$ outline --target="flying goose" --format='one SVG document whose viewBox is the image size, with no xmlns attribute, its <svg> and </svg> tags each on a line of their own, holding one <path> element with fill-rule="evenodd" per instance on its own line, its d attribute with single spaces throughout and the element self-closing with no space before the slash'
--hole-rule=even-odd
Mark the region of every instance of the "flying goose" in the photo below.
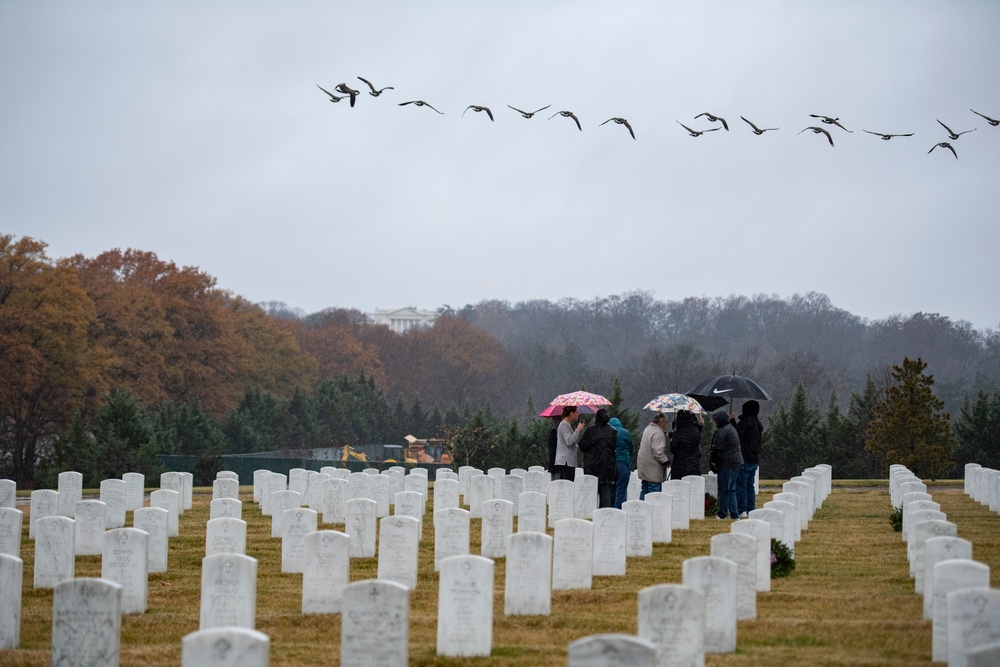
<svg viewBox="0 0 1000 667">
<path fill-rule="evenodd" d="M 1000 120 L 994 119 L 987 116 L 983 114 L 970 109 L 973 113 L 980 116 L 986 120 L 992 126 L 996 126 L 1000 125 Z"/>
<path fill-rule="evenodd" d="M 694 117 L 696 118 L 704 116 L 711 122 L 721 122 L 725 130 L 727 131 L 729 130 L 727 121 L 723 118 L 719 117 L 707 112 L 705 112 L 698 115 Z"/>
<path fill-rule="evenodd" d="M 830 134 L 826 129 L 819 127 L 814 126 L 810 126 L 805 128 L 797 134 L 800 134 L 810 129 L 813 133 L 818 134 L 822 133 L 826 136 L 831 146 L 834 146 L 834 143 Z"/>
<path fill-rule="evenodd" d="M 535 111 L 531 112 L 527 112 L 516 108 L 510 105 L 506 105 L 510 108 L 516 111 L 521 114 L 524 118 L 529 119 L 533 117 L 533 115 L 550 107 L 552 105 L 547 105 Z"/>
<path fill-rule="evenodd" d="M 485 111 L 489 117 L 492 122 L 494 119 L 491 111 L 487 106 L 473 105 L 469 105 L 463 112 L 462 117 L 470 109 L 476 112 L 481 112 Z"/>
<path fill-rule="evenodd" d="M 556 116 L 561 116 L 571 118 L 574 120 L 577 125 L 579 130 L 582 131 L 582 127 L 578 118 L 570 111 L 560 111 L 549 117 L 550 120 Z"/>
<path fill-rule="evenodd" d="M 406 102 L 400 103 L 399 106 L 403 106 L 411 104 L 420 107 L 426 106 L 427 107 L 444 116 L 444 114 L 428 103 L 424 101 L 420 100 L 412 100 Z"/>
<path fill-rule="evenodd" d="M 628 130 L 635 141 L 635 135 L 633 130 L 631 126 L 627 120 L 623 118 L 618 117 L 614 117 L 607 120 L 599 125 L 603 125 L 609 122 L 614 122 L 617 124 L 624 125 Z"/>
<path fill-rule="evenodd" d="M 693 137 L 698 137 L 707 132 L 720 130 L 720 128 L 716 127 L 704 130 L 698 131 L 692 129 L 685 125 L 679 121 L 676 121 Z"/>
<path fill-rule="evenodd" d="M 355 106 L 356 98 L 359 93 L 359 91 L 352 89 L 345 83 L 340 83 L 334 89 L 344 94 L 350 96 L 350 106 L 353 107 Z"/>
<path fill-rule="evenodd" d="M 740 116 L 742 120 L 751 126 L 752 130 L 755 135 L 760 135 L 767 131 L 779 130 L 781 128 L 760 128 L 750 121 L 744 117 Z"/>
<path fill-rule="evenodd" d="M 839 118 L 834 118 L 828 117 L 821 115 L 810 114 L 809 116 L 814 118 L 818 118 L 825 124 L 831 124 L 836 126 L 850 133 L 854 133 L 848 129 L 839 123 Z"/>
<path fill-rule="evenodd" d="M 331 102 L 336 103 L 340 101 L 347 96 L 337 96 L 331 93 L 317 84 L 318 88 L 329 96 Z"/>
<path fill-rule="evenodd" d="M 956 133 L 949 127 L 939 120 L 936 121 L 943 126 L 949 134 L 949 138 L 953 141 L 956 140 L 963 134 L 975 131 L 976 128 Z"/>
<path fill-rule="evenodd" d="M 929 155 L 935 148 L 939 147 L 946 148 L 952 152 L 956 159 L 958 159 L 957 154 L 954 148 L 950 143 L 946 142 L 939 142 L 932 147 L 928 152 Z"/>
<path fill-rule="evenodd" d="M 389 90 L 393 90 L 395 87 L 384 87 L 380 89 L 376 89 L 374 85 L 369 81 L 362 77 L 358 76 L 357 78 L 369 86 L 370 90 L 371 89 L 369 94 L 374 97 L 380 96 L 384 91 Z"/>
<path fill-rule="evenodd" d="M 878 136 L 883 140 L 887 141 L 894 137 L 906 137 L 913 136 L 914 133 L 898 134 L 887 134 L 865 130 L 863 130 L 864 132 Z"/>
</svg>

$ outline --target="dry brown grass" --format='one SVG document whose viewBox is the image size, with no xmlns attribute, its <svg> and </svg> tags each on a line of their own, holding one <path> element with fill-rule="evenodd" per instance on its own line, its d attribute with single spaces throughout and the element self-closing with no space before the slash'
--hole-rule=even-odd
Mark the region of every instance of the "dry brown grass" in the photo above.
<svg viewBox="0 0 1000 667">
<path fill-rule="evenodd" d="M 789 577 L 772 581 L 772 592 L 758 594 L 757 621 L 739 622 L 736 654 L 706 656 L 706 665 L 931 665 L 931 623 L 922 620 L 921 600 L 913 591 L 900 534 L 892 531 L 888 519 L 890 508 L 887 485 L 881 482 L 836 488 L 796 546 L 797 570 Z M 636 633 L 637 590 L 650 585 L 680 582 L 683 559 L 708 554 L 710 536 L 729 529 L 729 523 L 710 520 L 693 522 L 690 530 L 673 532 L 673 544 L 655 546 L 653 558 L 629 559 L 626 577 L 595 577 L 593 590 L 554 592 L 550 617 L 505 617 L 503 613 L 504 560 L 496 563 L 493 650 L 491 658 L 452 659 L 435 656 L 438 575 L 433 571 L 432 528 L 426 525 L 420 553 L 419 587 L 411 594 L 410 647 L 411 665 L 455 665 L 512 666 L 566 665 L 566 644 L 585 635 L 609 632 Z M 170 542 L 169 572 L 149 577 L 149 612 L 124 617 L 122 627 L 122 665 L 179 665 L 182 636 L 198 629 L 200 568 L 210 496 L 196 493 L 194 507 L 181 517 L 181 535 Z M 257 506 L 245 500 L 244 517 L 248 522 L 248 554 L 259 560 L 257 628 L 271 637 L 271 664 L 277 667 L 339 664 L 340 615 L 301 615 L 301 575 L 280 574 L 280 540 L 270 538 L 270 519 L 261 517 Z M 24 573 L 21 650 L 0 651 L 0 665 L 49 665 L 52 591 L 32 589 L 33 542 L 28 540 L 26 520 L 22 546 Z M 1000 518 L 963 495 L 960 486 L 944 485 L 931 489 L 935 500 L 957 525 L 959 535 L 974 542 L 974 558 L 991 566 L 993 587 L 1000 581 Z M 352 560 L 351 581 L 376 577 L 376 559 Z M 77 576 L 100 576 L 100 557 L 77 557 Z M 473 521 L 472 553 L 479 550 L 479 521 Z M 757 503 L 767 500 L 776 489 L 768 483 Z M 250 498 L 249 487 L 243 487 L 243 498 Z"/>
</svg>

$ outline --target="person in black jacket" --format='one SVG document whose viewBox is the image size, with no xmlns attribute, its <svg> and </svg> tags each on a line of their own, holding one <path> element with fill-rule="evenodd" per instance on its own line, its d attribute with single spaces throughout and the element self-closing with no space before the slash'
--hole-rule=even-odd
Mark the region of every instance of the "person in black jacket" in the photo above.
<svg viewBox="0 0 1000 667">
<path fill-rule="evenodd" d="M 738 474 L 736 495 L 739 513 L 741 517 L 745 517 L 751 511 L 755 510 L 755 478 L 759 463 L 762 440 L 763 427 L 758 417 L 761 405 L 755 400 L 749 400 L 743 404 L 739 422 L 735 425 L 739 437 L 741 451 L 744 462 Z"/>
<path fill-rule="evenodd" d="M 725 410 L 719 410 L 712 414 L 713 422 L 718 430 L 714 433 L 710 450 L 710 461 L 713 471 L 717 473 L 719 509 L 718 519 L 737 519 L 739 515 L 738 505 L 736 495 L 738 475 L 743 466 L 743 462 L 738 434 L 730 422 L 733 417 Z"/>
<path fill-rule="evenodd" d="M 672 458 L 671 479 L 680 479 L 688 475 L 701 475 L 700 450 L 700 432 L 695 416 L 687 411 L 678 411 L 676 421 L 676 427 L 669 435 Z"/>
<path fill-rule="evenodd" d="M 610 417 L 608 411 L 602 408 L 597 411 L 594 424 L 586 429 L 579 441 L 579 449 L 584 455 L 584 473 L 598 478 L 599 508 L 614 507 L 616 475 L 616 445 L 618 434 L 617 430 L 609 425 Z"/>
<path fill-rule="evenodd" d="M 553 424 L 548 436 L 548 459 L 547 472 L 554 473 L 555 460 L 556 454 L 558 434 L 558 427 L 562 419 L 561 415 L 552 416 L 552 424 Z"/>
</svg>

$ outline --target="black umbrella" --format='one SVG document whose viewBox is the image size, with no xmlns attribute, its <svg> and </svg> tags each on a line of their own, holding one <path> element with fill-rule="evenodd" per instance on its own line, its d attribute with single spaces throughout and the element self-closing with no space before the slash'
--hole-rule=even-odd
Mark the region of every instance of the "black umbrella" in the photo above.
<svg viewBox="0 0 1000 667">
<path fill-rule="evenodd" d="M 772 400 L 768 393 L 751 379 L 731 373 L 730 375 L 721 375 L 701 383 L 686 394 L 697 400 L 707 410 L 714 410 L 721 407 L 735 398 L 763 400 Z"/>
</svg>

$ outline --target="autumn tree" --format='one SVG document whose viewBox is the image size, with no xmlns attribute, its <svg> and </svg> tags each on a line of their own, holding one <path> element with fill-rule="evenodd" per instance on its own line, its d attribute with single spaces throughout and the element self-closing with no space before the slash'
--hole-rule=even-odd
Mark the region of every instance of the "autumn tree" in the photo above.
<svg viewBox="0 0 1000 667">
<path fill-rule="evenodd" d="M 0 426 L 0 474 L 13 480 L 22 488 L 32 488 L 37 460 L 45 444 L 69 427 L 75 413 L 92 409 L 102 389 L 101 374 L 105 360 L 104 349 L 88 343 L 88 329 L 96 322 L 93 304 L 79 284 L 75 271 L 64 263 L 52 263 L 46 256 L 44 243 L 26 237 L 16 240 L 10 235 L 0 235 Z"/>
<path fill-rule="evenodd" d="M 888 465 L 898 463 L 906 466 L 918 476 L 924 478 L 938 478 L 947 475 L 955 464 L 949 459 L 957 444 L 950 427 L 950 417 L 943 409 L 943 403 L 933 393 L 934 376 L 923 373 L 928 366 L 920 357 L 914 360 L 904 357 L 902 364 L 892 366 L 892 381 L 882 401 L 875 406 L 873 418 L 868 430 L 868 449 L 878 456 L 882 475 L 888 475 Z"/>
</svg>

